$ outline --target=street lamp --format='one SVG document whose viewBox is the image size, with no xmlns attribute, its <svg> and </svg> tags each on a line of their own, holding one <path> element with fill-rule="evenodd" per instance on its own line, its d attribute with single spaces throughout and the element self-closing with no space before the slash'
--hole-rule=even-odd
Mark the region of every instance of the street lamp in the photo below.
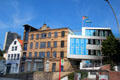
<svg viewBox="0 0 120 80">
<path fill-rule="evenodd" d="M 110 0 L 105 0 L 108 4 L 110 7 L 111 8 L 116 20 L 118 29 L 119 29 L 119 37 L 120 35 L 120 28 L 118 20 L 114 10 L 112 7 L 112 6 L 109 1 Z"/>
</svg>

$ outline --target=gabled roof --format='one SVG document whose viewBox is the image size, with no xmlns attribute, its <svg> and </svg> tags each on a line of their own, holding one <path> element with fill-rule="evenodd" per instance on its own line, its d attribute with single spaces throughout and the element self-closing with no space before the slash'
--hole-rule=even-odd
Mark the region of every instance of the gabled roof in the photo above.
<svg viewBox="0 0 120 80">
<path fill-rule="evenodd" d="M 23 45 L 23 40 L 18 39 L 18 40 L 21 45 L 22 48 Z"/>
</svg>

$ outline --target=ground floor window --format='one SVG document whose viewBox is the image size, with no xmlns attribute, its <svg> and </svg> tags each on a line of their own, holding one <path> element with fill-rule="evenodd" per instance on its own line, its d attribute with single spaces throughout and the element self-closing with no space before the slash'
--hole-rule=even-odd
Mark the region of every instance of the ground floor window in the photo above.
<svg viewBox="0 0 120 80">
<path fill-rule="evenodd" d="M 52 72 L 55 72 L 56 70 L 56 63 L 53 63 L 52 66 Z"/>
<path fill-rule="evenodd" d="M 33 71 L 36 71 L 36 63 L 34 61 L 33 67 Z"/>
<path fill-rule="evenodd" d="M 40 71 L 44 71 L 44 63 L 42 62 L 38 63 L 37 64 L 37 70 Z"/>
<path fill-rule="evenodd" d="M 31 62 L 28 62 L 27 65 L 27 71 L 30 71 L 31 69 Z"/>
</svg>

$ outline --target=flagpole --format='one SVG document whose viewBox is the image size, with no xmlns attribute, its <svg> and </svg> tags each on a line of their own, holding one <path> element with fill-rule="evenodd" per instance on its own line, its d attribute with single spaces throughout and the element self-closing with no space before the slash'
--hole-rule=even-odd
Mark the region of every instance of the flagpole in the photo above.
<svg viewBox="0 0 120 80">
<path fill-rule="evenodd" d="M 82 28 L 83 26 L 83 18 L 82 20 Z"/>
<path fill-rule="evenodd" d="M 60 57 L 59 69 L 59 80 L 61 79 L 61 59 Z"/>
</svg>

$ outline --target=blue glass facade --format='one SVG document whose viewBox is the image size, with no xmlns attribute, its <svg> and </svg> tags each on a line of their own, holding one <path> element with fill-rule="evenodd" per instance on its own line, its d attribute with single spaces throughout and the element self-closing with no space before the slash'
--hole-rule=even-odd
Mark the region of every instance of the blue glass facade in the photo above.
<svg viewBox="0 0 120 80">
<path fill-rule="evenodd" d="M 96 31 L 97 30 L 92 30 L 86 29 L 85 31 L 85 35 L 88 36 L 94 36 L 94 35 Z"/>
<path fill-rule="evenodd" d="M 110 35 L 111 35 L 111 31 L 110 30 L 106 30 L 94 29 L 86 29 L 85 32 L 85 36 L 101 36 L 106 37 Z"/>
<path fill-rule="evenodd" d="M 79 38 L 71 38 L 70 41 L 70 55 L 88 55 L 88 51 L 86 49 L 87 39 Z"/>
</svg>

